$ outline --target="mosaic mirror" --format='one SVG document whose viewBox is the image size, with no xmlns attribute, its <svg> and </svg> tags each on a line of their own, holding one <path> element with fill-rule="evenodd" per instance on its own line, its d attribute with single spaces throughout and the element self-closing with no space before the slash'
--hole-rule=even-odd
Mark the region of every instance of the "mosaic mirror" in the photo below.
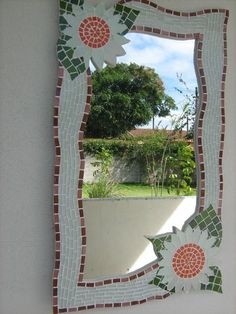
<svg viewBox="0 0 236 314">
<path fill-rule="evenodd" d="M 155 1 L 139 0 L 114 1 L 60 0 L 60 16 L 59 20 L 60 36 L 57 47 L 59 64 L 54 113 L 55 164 L 54 185 L 55 262 L 53 276 L 53 313 L 64 313 L 95 308 L 123 307 L 140 304 L 156 299 L 161 300 L 173 294 L 180 293 L 193 289 L 205 291 L 222 292 L 222 275 L 215 259 L 221 243 L 222 235 L 221 215 L 223 184 L 222 162 L 225 124 L 224 107 L 224 91 L 226 76 L 227 54 L 226 30 L 229 13 L 224 9 L 206 9 L 195 12 L 179 12 L 161 7 Z M 195 40 L 195 50 L 194 57 L 200 97 L 195 124 L 195 148 L 197 167 L 197 201 L 195 213 L 187 219 L 181 231 L 174 226 L 172 232 L 150 236 L 149 240 L 157 257 L 154 261 L 128 274 L 122 274 L 110 277 L 100 276 L 88 279 L 84 276 L 86 264 L 87 229 L 83 205 L 82 190 L 85 161 L 83 147 L 83 138 L 90 107 L 92 87 L 89 65 L 90 60 L 97 69 L 101 69 L 105 63 L 114 67 L 117 56 L 125 55 L 126 34 L 130 32 L 145 34 L 172 39 Z"/>
</svg>

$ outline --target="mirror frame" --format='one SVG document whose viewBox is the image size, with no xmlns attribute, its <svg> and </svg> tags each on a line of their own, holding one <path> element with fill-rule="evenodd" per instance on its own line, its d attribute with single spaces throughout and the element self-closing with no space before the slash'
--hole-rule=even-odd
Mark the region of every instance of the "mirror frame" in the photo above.
<svg viewBox="0 0 236 314">
<path fill-rule="evenodd" d="M 55 261 L 53 275 L 53 313 L 63 313 L 96 308 L 102 308 L 121 307 L 140 304 L 156 299 L 164 299 L 173 293 L 149 283 L 155 276 L 159 266 L 157 260 L 132 273 L 111 278 L 97 278 L 93 280 L 84 280 L 84 271 L 86 256 L 86 223 L 84 217 L 82 194 L 83 179 L 85 162 L 83 148 L 83 137 L 90 106 L 92 91 L 90 70 L 78 72 L 77 76 L 72 78 L 67 65 L 59 58 L 59 66 L 54 111 L 55 170 L 54 175 L 54 215 L 55 237 Z M 222 205 L 223 189 L 223 174 L 222 165 L 225 125 L 225 86 L 227 62 L 227 24 L 230 13 L 225 9 L 206 9 L 195 12 L 180 12 L 164 8 L 151 1 L 143 0 L 116 1 L 120 6 L 122 16 L 124 7 L 140 12 L 131 22 L 127 31 L 180 40 L 195 39 L 194 61 L 200 94 L 199 106 L 195 124 L 195 149 L 196 153 L 198 186 L 196 212 L 186 223 L 183 229 L 210 206 L 220 221 Z M 60 31 L 66 28 L 64 14 L 71 14 L 74 7 L 83 7 L 83 0 L 60 0 Z"/>
</svg>

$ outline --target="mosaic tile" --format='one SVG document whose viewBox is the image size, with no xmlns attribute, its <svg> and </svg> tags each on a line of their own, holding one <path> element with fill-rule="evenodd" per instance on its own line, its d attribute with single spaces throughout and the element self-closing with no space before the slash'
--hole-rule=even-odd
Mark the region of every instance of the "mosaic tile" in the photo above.
<svg viewBox="0 0 236 314">
<path fill-rule="evenodd" d="M 212 206 L 211 205 L 208 209 L 202 212 L 189 222 L 190 225 L 193 229 L 199 226 L 202 231 L 207 230 L 208 230 L 209 236 L 215 237 L 216 241 L 215 245 L 218 246 L 220 245 L 222 238 L 222 224 L 218 215 L 216 215 L 216 212 Z"/>
<path fill-rule="evenodd" d="M 214 274 L 211 276 L 209 276 L 209 283 L 207 285 L 203 284 L 201 286 L 201 290 L 208 290 L 217 292 L 222 293 L 222 276 L 221 272 L 218 267 L 213 267 L 215 266 L 211 267 L 210 267 L 213 271 Z"/>
<path fill-rule="evenodd" d="M 218 278 L 222 276 L 217 266 L 213 266 L 214 260 L 213 256 L 217 254 L 217 250 L 220 245 L 222 236 L 222 226 L 220 220 L 212 206 L 200 213 L 196 214 L 186 223 L 181 231 L 173 227 L 173 232 L 163 236 L 159 235 L 149 239 L 152 243 L 158 259 L 159 267 L 154 279 L 150 283 L 172 293 L 179 292 L 183 290 L 187 291 L 191 289 L 202 290 L 210 290 L 218 292 L 222 292 L 221 283 Z M 208 278 L 208 282 L 206 285 L 206 275 Z M 213 275 L 211 270 L 216 270 Z M 217 281 L 217 287 L 213 284 Z"/>
<path fill-rule="evenodd" d="M 170 290 L 162 273 L 162 257 L 160 252 L 172 239 L 172 235 L 163 235 L 153 240 L 158 260 L 131 274 L 118 276 L 114 278 L 103 278 L 88 281 L 84 280 L 84 268 L 86 261 L 86 228 L 83 210 L 83 202 L 81 198 L 84 168 L 83 135 L 89 111 L 92 90 L 90 73 L 86 71 L 86 60 L 81 56 L 76 55 L 74 47 L 67 45 L 72 37 L 62 33 L 67 29 L 69 24 L 65 17 L 65 12 L 71 16 L 74 8 L 84 8 L 85 2 L 77 0 L 60 0 L 60 30 L 62 34 L 58 42 L 58 58 L 60 62 L 55 100 L 54 132 L 55 152 L 54 197 L 55 259 L 53 277 L 53 313 L 65 313 L 96 308 L 124 307 L 140 304 L 154 300 L 162 300 L 176 292 L 174 288 Z M 217 249 L 221 242 L 222 232 L 220 217 L 222 204 L 223 184 L 222 162 L 225 125 L 224 96 L 227 62 L 227 33 L 228 11 L 223 9 L 200 10 L 196 12 L 179 12 L 164 8 L 151 1 L 141 0 L 121 1 L 111 11 L 115 18 L 121 22 L 120 33 L 124 34 L 129 31 L 150 34 L 167 38 L 190 39 L 195 39 L 197 44 L 195 60 L 197 67 L 197 74 L 200 83 L 201 101 L 198 111 L 196 137 L 196 146 L 199 182 L 197 212 L 188 222 L 193 230 L 199 228 L 204 235 L 208 234 L 208 239 L 217 238 L 213 246 Z M 201 284 L 200 289 L 221 292 L 222 278 L 220 270 L 217 266 L 211 266 L 207 283 Z M 193 252 L 196 259 L 196 269 L 201 269 L 199 250 L 195 246 L 187 247 L 183 247 L 183 252 Z M 209 90 L 219 90 L 219 100 L 213 97 Z M 106 41 L 109 35 L 107 31 L 100 41 Z M 89 42 L 83 42 L 89 46 L 93 41 L 92 36 Z M 180 253 L 178 260 L 183 258 Z M 188 271 L 185 275 L 192 276 Z"/>
<path fill-rule="evenodd" d="M 127 29 L 122 33 L 123 35 L 127 33 L 132 27 L 133 26 L 136 19 L 140 11 L 132 9 L 124 6 L 120 4 L 117 4 L 115 7 L 114 15 L 118 14 L 122 15 L 121 16 L 120 22 L 126 25 L 127 27 Z"/>
<path fill-rule="evenodd" d="M 65 13 L 69 14 L 73 12 L 73 5 L 82 7 L 83 3 L 84 5 L 84 0 L 60 0 L 59 9 L 60 7 L 60 15 L 61 15 Z"/>
<path fill-rule="evenodd" d="M 88 69 L 90 59 L 96 68 L 102 68 L 104 62 L 113 66 L 117 56 L 123 55 L 125 52 L 121 46 L 128 42 L 123 36 L 133 25 L 138 13 L 138 11 L 127 8 L 121 5 L 117 5 L 112 12 L 106 9 L 103 3 L 97 3 L 97 5 L 92 5 L 89 1 L 85 2 L 80 2 L 75 7 L 76 1 L 65 1 L 61 0 L 60 5 L 61 8 L 59 21 L 60 31 L 61 32 L 57 50 L 58 54 L 58 58 L 70 75 L 72 80 Z M 101 51 L 101 48 L 108 52 Z"/>
</svg>

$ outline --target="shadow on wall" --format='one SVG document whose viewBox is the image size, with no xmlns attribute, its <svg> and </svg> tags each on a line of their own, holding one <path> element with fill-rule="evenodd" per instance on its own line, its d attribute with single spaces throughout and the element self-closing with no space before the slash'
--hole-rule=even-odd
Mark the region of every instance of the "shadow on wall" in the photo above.
<svg viewBox="0 0 236 314">
<path fill-rule="evenodd" d="M 173 225 L 181 228 L 186 219 L 194 213 L 195 207 L 195 197 L 177 197 L 175 198 L 151 198 L 141 199 L 137 198 L 121 199 L 102 199 L 84 200 L 84 206 L 85 218 L 87 229 L 87 244 L 85 274 L 85 279 L 90 279 L 102 276 L 109 276 L 123 274 L 133 271 L 156 259 L 155 255 L 145 236 L 154 235 L 171 231 Z"/>
</svg>

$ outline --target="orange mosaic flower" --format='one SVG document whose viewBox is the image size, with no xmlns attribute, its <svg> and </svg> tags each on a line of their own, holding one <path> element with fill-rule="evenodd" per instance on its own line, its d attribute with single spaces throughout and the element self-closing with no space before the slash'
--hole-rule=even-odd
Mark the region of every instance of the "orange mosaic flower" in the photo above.
<svg viewBox="0 0 236 314">
<path fill-rule="evenodd" d="M 88 1 L 85 1 L 83 5 L 83 9 L 79 7 L 73 11 L 73 15 L 69 14 L 64 15 L 65 20 L 67 21 L 68 25 L 62 32 L 62 34 L 71 37 L 66 41 L 66 46 L 72 48 L 74 52 L 73 58 L 83 58 L 86 69 L 89 65 L 90 60 L 97 69 L 102 69 L 104 64 L 104 63 L 115 66 L 116 62 L 116 57 L 124 55 L 125 51 L 122 46 L 130 41 L 121 35 L 127 28 L 124 24 L 120 23 L 121 16 L 118 14 L 114 15 L 114 8 L 113 6 L 108 10 L 102 2 L 95 5 Z"/>
<path fill-rule="evenodd" d="M 100 48 L 104 46 L 108 43 L 110 36 L 110 30 L 109 26 L 105 20 L 99 17 L 95 16 L 91 16 L 81 21 L 78 30 L 78 32 L 82 42 L 86 45 L 91 48 Z"/>
<path fill-rule="evenodd" d="M 194 277 L 199 274 L 202 269 L 203 269 L 205 262 L 205 255 L 203 249 L 198 245 L 193 243 L 189 243 L 182 246 L 176 251 L 172 260 L 172 266 L 176 274 L 181 278 L 190 278 Z"/>
<path fill-rule="evenodd" d="M 216 239 L 208 236 L 208 230 L 202 231 L 198 227 L 193 230 L 189 225 L 183 232 L 175 228 L 175 233 L 171 234 L 171 242 L 166 241 L 163 249 L 159 251 L 162 258 L 159 262 L 158 276 L 163 276 L 162 282 L 166 284 L 169 290 L 175 289 L 175 292 L 183 291 L 188 291 L 192 288 L 200 290 L 202 284 L 207 284 L 209 276 L 214 275 L 210 267 L 215 265 L 214 257 L 218 251 L 218 247 L 214 246 Z"/>
</svg>

